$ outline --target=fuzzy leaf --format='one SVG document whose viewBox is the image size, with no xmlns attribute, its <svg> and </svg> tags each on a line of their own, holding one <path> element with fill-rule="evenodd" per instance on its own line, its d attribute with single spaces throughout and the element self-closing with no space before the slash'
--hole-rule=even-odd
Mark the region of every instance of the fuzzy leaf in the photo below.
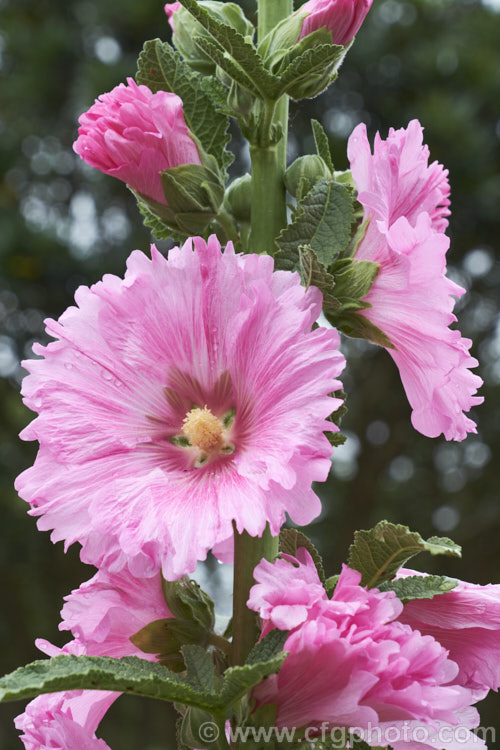
<svg viewBox="0 0 500 750">
<path fill-rule="evenodd" d="M 215 670 L 212 656 L 203 647 L 196 645 L 184 645 L 181 649 L 186 667 L 186 680 L 195 690 L 205 693 L 212 693 L 215 686 Z"/>
<path fill-rule="evenodd" d="M 221 169 L 225 170 L 232 162 L 234 157 L 226 148 L 230 138 L 227 132 L 229 121 L 226 115 L 216 108 L 202 84 L 203 76 L 195 72 L 181 59 L 180 54 L 169 45 L 158 39 L 145 42 L 138 60 L 137 83 L 146 85 L 154 92 L 162 90 L 177 94 L 182 99 L 185 119 L 189 129 L 195 134 L 205 151 L 215 157 Z"/>
<path fill-rule="evenodd" d="M 61 655 L 50 659 L 40 660 L 20 668 L 0 679 L 0 700 L 6 702 L 26 698 L 32 698 L 44 693 L 83 689 L 116 691 L 203 707 L 209 709 L 218 706 L 218 699 L 215 694 L 198 690 L 192 687 L 185 678 L 170 671 L 159 664 L 140 659 L 134 656 L 117 659 L 108 657 Z"/>
<path fill-rule="evenodd" d="M 260 57 L 252 43 L 232 27 L 218 20 L 205 8 L 201 6 L 194 0 L 180 0 L 182 6 L 186 8 L 209 33 L 223 50 L 229 54 L 242 70 L 244 70 L 256 88 L 261 94 L 272 98 L 277 97 L 278 92 L 279 80 L 267 71 Z M 200 37 L 195 41 L 200 47 Z"/>
<path fill-rule="evenodd" d="M 266 636 L 254 646 L 249 655 L 246 663 L 249 665 L 268 661 L 283 651 L 283 647 L 288 635 L 288 631 L 285 631 L 274 629 Z"/>
<path fill-rule="evenodd" d="M 281 652 L 271 659 L 241 666 L 230 667 L 224 674 L 224 680 L 220 696 L 221 703 L 227 708 L 241 698 L 253 687 L 267 677 L 278 672 L 287 655 L 287 652 Z"/>
<path fill-rule="evenodd" d="M 354 220 L 353 204 L 350 190 L 332 180 L 320 179 L 299 203 L 292 223 L 282 231 L 277 240 L 276 267 L 292 271 L 299 262 L 299 247 L 308 245 L 318 261 L 326 268 L 347 248 L 351 238 L 351 226 Z"/>
<path fill-rule="evenodd" d="M 155 654 L 161 664 L 176 672 L 184 671 L 185 663 L 181 651 L 183 646 L 187 644 L 206 645 L 207 637 L 207 631 L 195 621 L 175 618 L 165 618 L 151 622 L 129 638 L 131 642 L 145 653 Z"/>
<path fill-rule="evenodd" d="M 236 63 L 230 55 L 214 40 L 203 37 L 196 37 L 196 43 L 213 61 L 217 65 L 232 79 L 248 90 L 252 95 L 256 97 L 260 96 L 259 89 L 241 66 Z"/>
<path fill-rule="evenodd" d="M 338 574 L 331 576 L 325 581 L 325 590 L 327 594 L 328 598 L 331 598 L 334 592 L 334 591 L 340 577 L 341 576 Z"/>
<path fill-rule="evenodd" d="M 331 154 L 330 146 L 328 137 L 324 129 L 318 120 L 312 119 L 311 121 L 317 152 L 319 156 L 323 158 L 329 168 L 334 172 L 334 166 Z"/>
<path fill-rule="evenodd" d="M 142 216 L 144 225 L 150 230 L 153 237 L 158 240 L 162 240 L 171 238 L 175 242 L 182 243 L 188 235 L 181 232 L 177 226 L 174 228 L 165 222 L 151 210 L 149 206 L 136 195 L 138 209 Z"/>
<path fill-rule="evenodd" d="M 399 578 L 396 578 L 391 581 L 382 583 L 378 588 L 382 591 L 394 591 L 399 599 L 403 601 L 408 601 L 418 599 L 432 599 L 434 596 L 448 592 L 457 586 L 458 581 L 444 576 L 439 576 L 435 575 L 423 576 L 416 575 Z"/>
<path fill-rule="evenodd" d="M 291 555 L 295 557 L 298 549 L 304 547 L 310 554 L 316 567 L 321 582 L 324 583 L 325 579 L 324 569 L 322 559 L 320 554 L 309 538 L 302 532 L 296 529 L 283 529 L 280 533 L 280 551 L 285 554 Z"/>
<path fill-rule="evenodd" d="M 359 571 L 362 575 L 361 584 L 370 588 L 394 577 L 399 569 L 411 558 L 420 552 L 427 551 L 433 554 L 441 554 L 457 557 L 461 556 L 461 548 L 448 539 L 433 537 L 426 542 L 417 532 L 411 532 L 406 526 L 393 524 L 386 521 L 380 521 L 373 529 L 356 531 L 354 537 L 354 541 L 350 548 L 348 563 L 350 567 Z"/>
</svg>

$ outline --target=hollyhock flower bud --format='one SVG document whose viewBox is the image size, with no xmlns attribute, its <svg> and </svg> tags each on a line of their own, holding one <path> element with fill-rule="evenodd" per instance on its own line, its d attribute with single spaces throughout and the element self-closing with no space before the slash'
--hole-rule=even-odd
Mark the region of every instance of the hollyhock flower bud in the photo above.
<svg viewBox="0 0 500 750">
<path fill-rule="evenodd" d="M 37 648 L 50 657 L 62 654 L 105 656 L 117 658 L 134 655 L 150 661 L 155 661 L 154 655 L 144 653 L 134 646 L 130 639 L 138 630 L 154 620 L 171 616 L 163 598 L 161 576 L 145 580 L 138 580 L 125 571 L 119 574 L 111 574 L 100 569 L 95 576 L 69 595 L 63 608 L 60 630 L 70 630 L 75 638 L 61 649 L 42 639 L 36 641 Z M 42 748 L 52 748 L 56 750 L 109 750 L 108 745 L 95 735 L 98 725 L 109 708 L 121 694 L 113 691 L 82 690 L 42 695 L 29 703 L 24 713 L 14 719 L 16 728 L 23 732 L 21 738 L 27 750 L 38 750 Z"/>
<path fill-rule="evenodd" d="M 398 619 L 425 634 L 431 635 L 450 651 L 450 657 L 459 665 L 459 672 L 455 682 L 470 688 L 480 690 L 497 690 L 500 686 L 500 584 L 480 585 L 459 581 L 455 588 L 430 600 L 424 599 L 407 602 Z M 417 571 L 402 569 L 397 576 L 423 575 Z"/>
<path fill-rule="evenodd" d="M 332 598 L 325 596 L 313 602 L 307 597 L 305 578 L 313 578 L 311 565 L 304 555 L 301 560 L 294 558 L 295 572 L 283 572 L 283 561 L 274 564 L 274 581 L 272 564 L 260 562 L 255 571 L 256 580 L 266 580 L 251 590 L 249 605 L 267 619 L 275 618 L 275 614 L 283 614 L 281 627 L 291 631 L 284 645 L 288 654 L 279 673 L 267 679 L 253 690 L 258 707 L 273 702 L 277 705 L 276 724 L 281 727 L 303 727 L 320 726 L 323 721 L 334 727 L 355 727 L 366 728 L 404 720 L 434 725 L 439 722 L 452 726 L 458 725 L 463 709 L 469 710 L 474 697 L 471 691 L 454 683 L 459 667 L 448 658 L 446 649 L 431 636 L 426 636 L 396 620 L 404 607 L 393 593 L 360 587 L 361 574 L 344 566 Z M 294 600 L 302 603 L 307 611 L 307 619 L 295 617 L 297 609 L 289 606 L 287 587 L 290 580 L 303 581 Z M 286 623 L 286 610 L 281 602 L 289 608 L 290 618 Z"/>
<path fill-rule="evenodd" d="M 187 164 L 202 164 L 199 150 L 184 120 L 182 100 L 175 94 L 163 91 L 153 93 L 144 85 L 138 86 L 132 78 L 127 78 L 127 85 L 121 84 L 108 93 L 101 95 L 90 109 L 79 118 L 80 125 L 78 138 L 73 146 L 75 152 L 87 163 L 105 173 L 122 180 L 138 193 L 160 204 L 166 204 L 160 174 L 166 169 Z"/>
<path fill-rule="evenodd" d="M 205 74 L 214 74 L 216 66 L 212 59 L 202 51 L 194 41 L 194 37 L 205 37 L 212 39 L 203 26 L 178 2 L 165 4 L 164 9 L 173 32 L 172 40 L 180 53 L 193 69 Z M 212 0 L 200 0 L 198 4 L 219 21 L 230 26 L 245 37 L 253 37 L 254 27 L 245 16 L 242 9 L 235 3 Z"/>
<path fill-rule="evenodd" d="M 372 4 L 372 0 L 308 0 L 296 13 L 300 16 L 304 16 L 299 39 L 302 39 L 313 32 L 325 27 L 332 35 L 332 40 L 334 44 L 345 46 L 351 42 L 361 26 Z"/>
<path fill-rule="evenodd" d="M 355 253 L 355 259 L 372 261 L 381 267 L 369 292 L 362 300 L 371 306 L 353 315 L 358 320 L 365 318 L 389 340 L 388 350 L 397 365 L 412 409 L 412 423 L 417 430 L 430 438 L 443 433 L 446 439 L 463 440 L 469 432 L 476 432 L 475 423 L 463 413 L 484 400 L 474 395 L 482 383 L 481 379 L 469 371 L 479 363 L 468 354 L 472 342 L 448 327 L 457 319 L 452 313 L 455 299 L 465 293 L 463 289 L 446 277 L 446 255 L 450 240 L 443 234 L 449 212 L 449 188 L 446 171 L 437 163 L 428 165 L 428 148 L 422 145 L 422 126 L 414 119 L 406 130 L 390 131 L 386 142 L 377 135 L 372 156 L 364 125 L 357 126 L 349 140 L 348 153 L 359 200 L 364 208 L 364 219 L 369 221 L 367 230 Z"/>
<path fill-rule="evenodd" d="M 321 311 L 321 293 L 315 288 L 303 289 L 298 274 L 273 271 L 273 259 L 265 255 L 236 255 L 230 243 L 223 255 L 216 236 L 207 242 L 198 237 L 170 251 L 167 261 L 153 246 L 150 260 L 138 250 L 130 256 L 124 280 L 110 275 L 91 288 L 79 287 L 75 303 L 56 321 L 47 321 L 47 330 L 56 340 L 46 347 L 34 346 L 41 358 L 24 363 L 31 374 L 23 381 L 26 403 L 40 414 L 21 436 L 41 442 L 35 465 L 16 480 L 19 493 L 30 503 L 42 529 L 54 529 L 52 541 L 81 542 L 83 560 L 115 572 L 127 567 L 135 576 L 152 576 L 162 569 L 166 579 L 174 580 L 191 571 L 209 550 L 233 537 L 233 520 L 238 530 L 261 536 L 268 523 L 273 534 L 278 534 L 287 513 L 301 526 L 318 515 L 321 505 L 310 483 L 327 479 L 332 449 L 323 431 L 339 430 L 327 417 L 343 403 L 329 395 L 342 387 L 337 378 L 344 365 L 337 331 L 320 327 L 310 330 Z"/>
</svg>

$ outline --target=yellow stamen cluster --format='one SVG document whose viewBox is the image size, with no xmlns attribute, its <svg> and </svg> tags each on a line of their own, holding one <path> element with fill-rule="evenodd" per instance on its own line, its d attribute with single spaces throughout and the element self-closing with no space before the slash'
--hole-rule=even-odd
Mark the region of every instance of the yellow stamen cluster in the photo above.
<svg viewBox="0 0 500 750">
<path fill-rule="evenodd" d="M 206 406 L 202 409 L 197 407 L 188 412 L 183 421 L 182 432 L 188 439 L 191 445 L 198 448 L 203 452 L 208 453 L 219 449 L 223 443 L 223 426 L 219 419 Z"/>
</svg>

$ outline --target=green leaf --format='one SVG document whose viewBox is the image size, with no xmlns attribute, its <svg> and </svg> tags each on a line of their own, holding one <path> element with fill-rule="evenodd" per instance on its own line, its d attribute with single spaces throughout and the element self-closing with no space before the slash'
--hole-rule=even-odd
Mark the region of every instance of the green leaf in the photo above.
<svg viewBox="0 0 500 750">
<path fill-rule="evenodd" d="M 334 592 L 336 586 L 341 575 L 337 574 L 326 579 L 325 584 L 325 589 L 328 597 L 331 598 Z"/>
<path fill-rule="evenodd" d="M 283 651 L 283 647 L 288 635 L 288 631 L 274 629 L 254 646 L 249 655 L 246 664 L 251 665 L 268 661 Z"/>
<path fill-rule="evenodd" d="M 317 151 L 318 155 L 323 158 L 329 168 L 334 172 L 334 166 L 331 154 L 330 146 L 328 137 L 324 129 L 318 120 L 312 118 L 311 123 Z"/>
<path fill-rule="evenodd" d="M 202 84 L 203 76 L 195 72 L 181 58 L 177 51 L 159 39 L 146 42 L 138 60 L 137 83 L 146 85 L 154 92 L 163 90 L 177 94 L 182 99 L 184 115 L 188 128 L 193 132 L 206 152 L 214 157 L 223 171 L 232 163 L 234 157 L 226 148 L 230 138 L 227 132 L 229 121 L 226 115 L 216 108 Z"/>
<path fill-rule="evenodd" d="M 181 649 L 186 667 L 186 681 L 195 689 L 203 693 L 213 693 L 215 686 L 215 670 L 212 655 L 199 645 L 184 645 Z"/>
<path fill-rule="evenodd" d="M 282 231 L 277 240 L 276 267 L 291 271 L 299 262 L 299 247 L 308 245 L 319 261 L 326 269 L 347 247 L 351 238 L 351 226 L 354 220 L 353 203 L 350 191 L 346 187 L 331 180 L 320 179 L 299 203 L 292 223 Z"/>
<path fill-rule="evenodd" d="M 432 599 L 433 597 L 450 591 L 457 586 L 458 581 L 444 576 L 431 575 L 427 576 L 414 575 L 400 578 L 396 578 L 391 581 L 382 583 L 378 588 L 382 591 L 394 591 L 399 599 L 403 601 L 408 601 L 418 599 Z"/>
<path fill-rule="evenodd" d="M 337 410 L 330 415 L 327 420 L 340 427 L 343 416 L 347 413 L 348 409 L 346 403 L 347 396 L 344 390 L 341 389 L 328 395 L 342 400 L 344 402 L 339 406 Z M 346 440 L 346 436 L 339 432 L 325 432 L 326 436 L 329 440 L 332 447 L 337 447 L 344 444 Z"/>
<path fill-rule="evenodd" d="M 287 652 L 282 652 L 270 659 L 262 662 L 258 662 L 241 666 L 230 667 L 224 674 L 224 681 L 220 695 L 220 701 L 226 708 L 233 704 L 241 698 L 253 687 L 267 677 L 278 672 L 287 655 Z"/>
<path fill-rule="evenodd" d="M 232 27 L 218 20 L 194 0 L 180 0 L 182 6 L 186 8 L 209 33 L 213 38 L 218 46 L 222 48 L 238 65 L 246 74 L 248 78 L 263 97 L 277 98 L 279 91 L 279 79 L 268 72 L 255 48 L 251 42 Z M 202 37 L 197 37 L 196 42 L 209 55 L 208 49 L 201 42 Z"/>
<path fill-rule="evenodd" d="M 361 584 L 370 588 L 394 577 L 399 569 L 411 558 L 422 551 L 427 551 L 433 554 L 441 554 L 457 557 L 461 556 L 461 548 L 448 539 L 433 537 L 426 542 L 417 532 L 411 532 L 406 526 L 393 524 L 386 521 L 381 521 L 371 530 L 361 530 L 355 532 L 354 541 L 350 548 L 348 563 L 350 567 L 359 571 L 362 575 Z"/>
<path fill-rule="evenodd" d="M 201 37 L 196 37 L 196 43 L 230 78 L 238 83 L 250 92 L 255 97 L 261 96 L 258 88 L 242 67 L 237 64 L 224 50 L 216 41 Z"/>
<path fill-rule="evenodd" d="M 217 695 L 207 692 L 203 692 L 192 687 L 185 678 L 170 671 L 161 665 L 131 656 L 118 659 L 107 657 L 61 655 L 50 659 L 40 660 L 20 668 L 0 679 L 0 700 L 4 702 L 35 697 L 44 693 L 83 689 L 116 691 L 192 705 L 210 709 L 218 705 Z"/>
<path fill-rule="evenodd" d="M 228 89 L 214 76 L 203 76 L 201 83 L 203 89 L 210 98 L 214 106 L 224 112 L 224 114 L 229 114 L 227 101 L 228 93 Z"/>
<path fill-rule="evenodd" d="M 281 552 L 295 557 L 298 549 L 304 547 L 310 554 L 316 567 L 320 581 L 324 584 L 325 576 L 323 564 L 321 556 L 309 538 L 302 532 L 296 529 L 283 529 L 280 533 L 280 550 Z"/>
<path fill-rule="evenodd" d="M 345 54 L 346 47 L 330 44 L 321 44 L 305 50 L 301 55 L 296 57 L 286 68 L 281 76 L 281 90 L 289 94 L 293 99 L 310 98 L 317 96 L 335 80 L 336 70 L 341 63 Z"/>
</svg>

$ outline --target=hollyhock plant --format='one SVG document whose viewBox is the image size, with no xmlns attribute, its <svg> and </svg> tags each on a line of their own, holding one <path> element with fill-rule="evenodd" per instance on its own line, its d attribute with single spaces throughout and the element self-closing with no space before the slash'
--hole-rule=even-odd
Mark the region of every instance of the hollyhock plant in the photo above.
<svg viewBox="0 0 500 750">
<path fill-rule="evenodd" d="M 274 272 L 270 256 L 236 255 L 230 244 L 223 255 L 215 235 L 207 243 L 198 237 L 170 251 L 167 261 L 153 246 L 151 260 L 138 250 L 130 256 L 124 280 L 110 275 L 91 288 L 81 287 L 76 294 L 77 307 L 70 307 L 58 321 L 47 320 L 47 332 L 57 340 L 46 347 L 36 346 L 34 351 L 43 358 L 24 363 L 30 374 L 23 383 L 25 403 L 40 414 L 22 434 L 22 438 L 41 442 L 36 463 L 16 480 L 19 494 L 30 503 L 40 529 L 54 529 L 51 539 L 82 543 L 82 559 L 115 572 L 127 567 L 136 576 L 152 576 L 160 570 L 171 581 L 192 570 L 210 549 L 232 536 L 234 520 L 237 530 L 261 536 L 267 524 L 277 534 L 287 511 L 297 523 L 306 524 L 320 512 L 320 503 L 310 484 L 327 478 L 332 447 L 322 431 L 339 430 L 327 417 L 342 403 L 329 395 L 340 388 L 338 377 L 344 364 L 337 331 L 311 327 L 321 310 L 321 295 L 314 287 L 304 290 L 296 273 Z"/>
<path fill-rule="evenodd" d="M 332 43 L 345 46 L 350 43 L 360 28 L 372 4 L 372 0 L 309 0 L 296 12 L 300 17 L 304 16 L 299 39 L 302 39 L 315 31 L 325 27 L 332 35 Z"/>
<path fill-rule="evenodd" d="M 258 706 L 275 702 L 277 706 L 277 726 L 313 727 L 324 721 L 335 727 L 365 727 L 401 720 L 429 723 L 442 722 L 451 726 L 459 724 L 461 712 L 475 700 L 472 692 L 456 683 L 457 665 L 449 659 L 446 649 L 432 637 L 424 635 L 396 620 L 404 607 L 393 592 L 382 592 L 360 586 L 361 574 L 344 565 L 331 601 L 326 595 L 310 609 L 306 620 L 294 628 L 295 618 L 281 627 L 291 631 L 284 645 L 288 654 L 278 675 L 272 675 L 253 691 Z M 257 565 L 256 578 L 267 574 L 267 592 L 252 590 L 249 605 L 267 619 L 273 616 L 273 607 L 268 607 L 273 587 L 269 565 Z M 288 575 L 283 576 L 282 566 L 275 563 L 274 606 L 281 607 L 279 592 L 287 585 Z M 294 564 L 309 569 L 307 563 L 295 558 Z M 306 603 L 306 590 L 304 586 L 301 600 Z M 286 601 L 286 593 L 282 592 L 281 601 Z"/>
<path fill-rule="evenodd" d="M 202 164 L 199 150 L 185 122 L 182 101 L 177 95 L 164 91 L 152 93 L 146 85 L 137 85 L 132 78 L 127 78 L 127 84 L 120 84 L 110 92 L 100 96 L 88 111 L 79 118 L 80 125 L 78 138 L 73 145 L 75 152 L 87 163 L 105 173 L 122 180 L 140 194 L 161 204 L 166 204 L 160 174 L 166 169 L 186 164 Z"/>
<path fill-rule="evenodd" d="M 459 580 L 455 588 L 438 596 L 431 600 L 421 599 L 407 602 L 398 619 L 425 634 L 433 636 L 449 651 L 450 657 L 459 665 L 459 672 L 455 682 L 470 688 L 480 690 L 497 690 L 500 686 L 500 584 L 491 584 L 482 586 Z M 401 569 L 397 576 L 422 575 L 419 571 Z"/>
<path fill-rule="evenodd" d="M 355 254 L 356 260 L 367 260 L 380 264 L 380 270 L 369 292 L 362 300 L 372 305 L 360 313 L 385 334 L 393 345 L 388 350 L 397 365 L 412 409 L 412 423 L 417 430 L 430 438 L 443 433 L 447 440 L 463 440 L 469 432 L 476 432 L 475 423 L 464 414 L 484 399 L 474 396 L 483 381 L 470 371 L 479 363 L 468 353 L 472 342 L 448 327 L 457 319 L 453 314 L 454 298 L 462 295 L 464 290 L 446 277 L 446 254 L 450 242 L 443 232 L 447 222 L 449 189 L 445 170 L 435 163 L 428 167 L 428 149 L 422 145 L 422 127 L 414 120 L 406 130 L 391 131 L 386 142 L 377 137 L 373 156 L 370 151 L 365 126 L 359 125 L 350 137 L 348 152 L 353 176 L 364 211 L 364 218 L 369 220 L 368 229 Z"/>
</svg>

